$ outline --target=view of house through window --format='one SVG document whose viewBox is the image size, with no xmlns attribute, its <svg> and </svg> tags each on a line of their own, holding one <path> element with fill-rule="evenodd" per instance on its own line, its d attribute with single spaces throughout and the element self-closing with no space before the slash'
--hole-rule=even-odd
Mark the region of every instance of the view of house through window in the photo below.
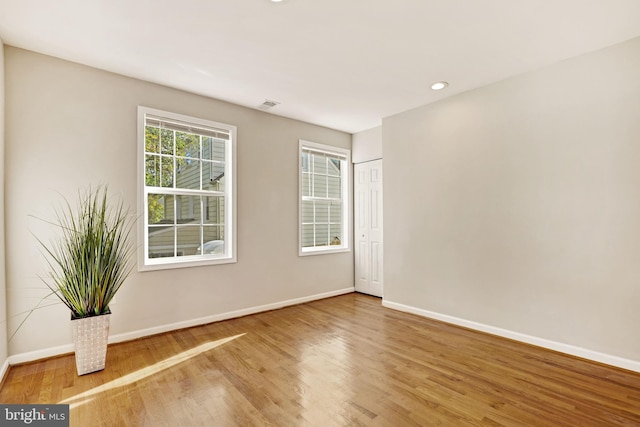
<svg viewBox="0 0 640 427">
<path fill-rule="evenodd" d="M 234 261 L 233 220 L 233 152 L 236 127 L 140 107 L 140 124 L 143 135 L 144 183 L 143 187 L 144 229 L 144 265 L 173 264 L 184 261 L 197 262 L 208 261 L 227 262 Z"/>
<path fill-rule="evenodd" d="M 300 142 L 300 255 L 348 249 L 348 186 L 350 159 L 350 154 L 348 150 L 304 141 Z"/>
</svg>

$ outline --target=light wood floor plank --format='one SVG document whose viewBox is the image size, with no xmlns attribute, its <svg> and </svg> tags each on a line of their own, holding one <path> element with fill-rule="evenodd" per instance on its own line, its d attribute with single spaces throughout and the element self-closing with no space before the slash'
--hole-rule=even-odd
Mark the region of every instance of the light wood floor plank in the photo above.
<svg viewBox="0 0 640 427">
<path fill-rule="evenodd" d="M 640 375 L 505 339 L 383 308 L 379 299 L 358 294 L 351 294 L 109 346 L 106 370 L 78 378 L 72 355 L 11 367 L 0 393 L 2 403 L 70 403 L 72 426 L 325 426 L 592 426 L 640 426 Z"/>
</svg>

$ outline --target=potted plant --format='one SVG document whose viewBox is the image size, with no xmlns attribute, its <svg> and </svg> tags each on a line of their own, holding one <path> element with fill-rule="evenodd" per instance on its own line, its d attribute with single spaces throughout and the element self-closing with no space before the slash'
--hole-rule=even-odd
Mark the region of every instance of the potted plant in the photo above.
<svg viewBox="0 0 640 427">
<path fill-rule="evenodd" d="M 48 245 L 37 239 L 43 248 L 50 270 L 50 276 L 45 282 L 51 290 L 70 310 L 77 371 L 78 376 L 104 369 L 105 365 L 110 316 L 109 304 L 132 270 L 133 246 L 130 239 L 133 222 L 122 201 L 111 205 L 107 195 L 107 187 L 99 187 L 79 194 L 78 205 L 74 208 L 66 199 L 63 208 L 56 210 L 56 221 L 52 223 L 60 230 L 57 237 Z"/>
</svg>

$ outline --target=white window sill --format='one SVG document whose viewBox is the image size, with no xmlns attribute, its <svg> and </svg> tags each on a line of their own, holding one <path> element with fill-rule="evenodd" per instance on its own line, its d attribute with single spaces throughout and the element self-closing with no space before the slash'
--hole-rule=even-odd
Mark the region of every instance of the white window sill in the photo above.
<svg viewBox="0 0 640 427">
<path fill-rule="evenodd" d="M 299 251 L 299 256 L 304 256 L 321 255 L 339 253 L 351 252 L 350 248 L 346 247 L 338 247 L 333 249 L 319 248 L 310 248 Z"/>
<path fill-rule="evenodd" d="M 182 268 L 225 264 L 236 263 L 238 259 L 231 257 L 201 258 L 197 259 L 185 257 L 187 259 L 178 259 L 164 260 L 156 262 L 150 261 L 138 263 L 138 272 L 161 270 Z"/>
</svg>

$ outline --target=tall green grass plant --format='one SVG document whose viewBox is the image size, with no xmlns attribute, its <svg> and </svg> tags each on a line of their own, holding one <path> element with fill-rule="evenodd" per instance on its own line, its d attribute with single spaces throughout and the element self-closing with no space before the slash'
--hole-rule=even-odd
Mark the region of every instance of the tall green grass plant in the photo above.
<svg viewBox="0 0 640 427">
<path fill-rule="evenodd" d="M 54 223 L 59 229 L 58 236 L 48 244 L 38 240 L 43 247 L 50 270 L 50 277 L 44 280 L 53 293 L 71 310 L 73 319 L 93 316 L 110 313 L 109 304 L 133 269 L 133 246 L 130 237 L 134 222 L 122 200 L 112 205 L 108 197 L 107 186 L 94 189 L 90 188 L 83 193 L 79 191 L 78 204 L 74 207 L 66 198 L 62 207 L 56 210 L 56 219 Z"/>
</svg>

